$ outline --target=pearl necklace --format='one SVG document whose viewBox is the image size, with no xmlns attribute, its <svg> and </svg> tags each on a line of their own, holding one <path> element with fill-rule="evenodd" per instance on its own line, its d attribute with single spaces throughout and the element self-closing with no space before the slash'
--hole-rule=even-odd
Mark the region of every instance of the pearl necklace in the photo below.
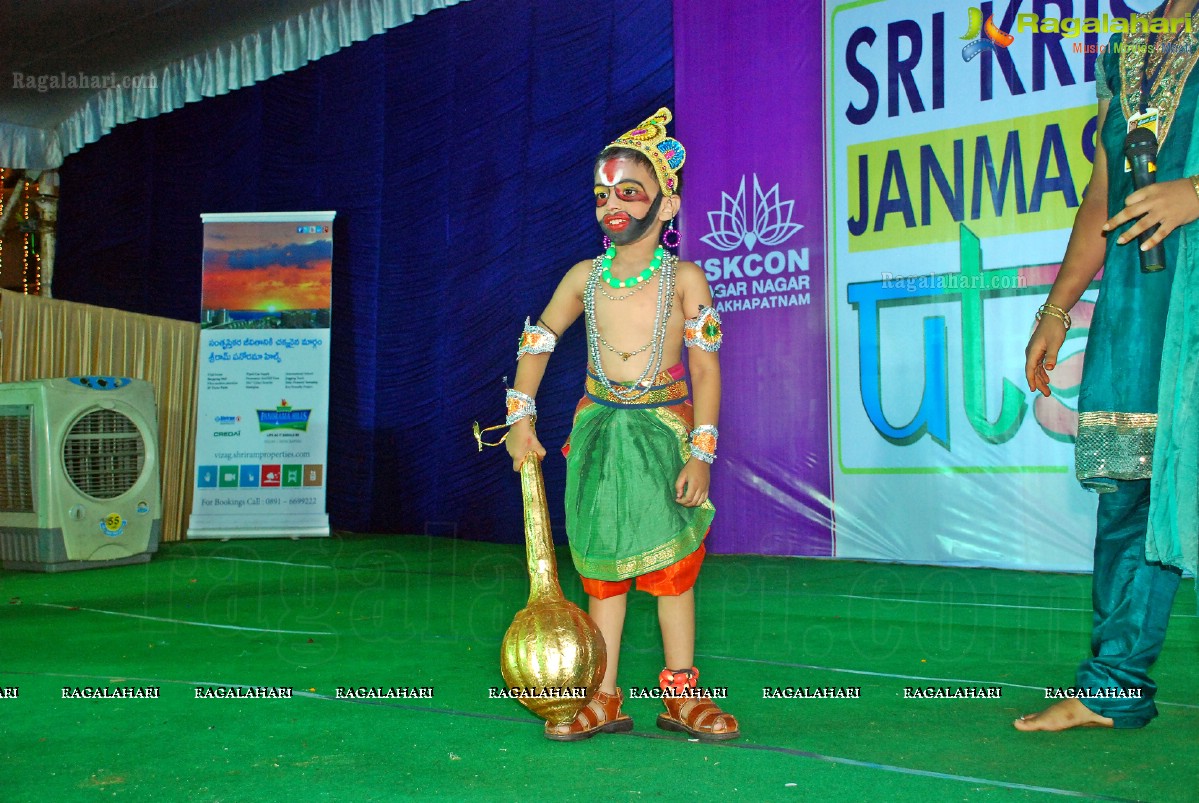
<svg viewBox="0 0 1199 803">
<path fill-rule="evenodd" d="M 626 402 L 634 402 L 650 392 L 654 378 L 661 372 L 664 353 L 665 335 L 674 300 L 676 256 L 666 253 L 661 260 L 661 274 L 656 301 L 653 332 L 650 342 L 636 352 L 630 352 L 628 356 L 650 349 L 651 354 L 646 366 L 632 387 L 610 381 L 603 369 L 601 343 L 626 360 L 625 352 L 618 351 L 604 340 L 598 328 L 595 315 L 595 290 L 606 268 L 604 262 L 607 254 L 595 257 L 585 288 L 583 300 L 588 343 L 589 359 L 601 384 L 615 397 Z"/>
</svg>

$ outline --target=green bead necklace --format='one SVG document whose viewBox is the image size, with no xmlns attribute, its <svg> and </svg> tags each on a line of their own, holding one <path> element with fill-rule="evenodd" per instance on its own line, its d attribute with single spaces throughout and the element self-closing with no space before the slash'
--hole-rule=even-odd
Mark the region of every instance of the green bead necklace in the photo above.
<svg viewBox="0 0 1199 803">
<path fill-rule="evenodd" d="M 602 271 L 600 277 L 608 286 L 614 289 L 623 289 L 637 286 L 650 279 L 661 266 L 665 250 L 660 246 L 656 248 L 649 266 L 636 275 L 623 279 L 615 279 L 612 275 L 610 269 L 616 253 L 616 246 L 610 246 L 605 252 L 601 260 Z"/>
</svg>

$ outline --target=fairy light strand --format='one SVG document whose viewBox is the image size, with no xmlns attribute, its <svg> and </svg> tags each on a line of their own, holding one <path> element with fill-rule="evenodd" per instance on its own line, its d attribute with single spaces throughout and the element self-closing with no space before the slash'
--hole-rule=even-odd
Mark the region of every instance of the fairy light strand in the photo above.
<svg viewBox="0 0 1199 803">
<path fill-rule="evenodd" d="M 35 294 L 41 295 L 41 254 L 42 248 L 41 207 L 38 205 L 38 225 L 34 233 L 30 233 L 33 238 L 34 275 L 35 279 L 34 290 Z M 40 196 L 40 181 L 32 183 L 32 191 L 35 195 Z"/>
<path fill-rule="evenodd" d="M 23 181 L 21 185 L 22 194 L 24 223 L 23 227 L 23 251 L 22 274 L 23 290 L 26 295 L 30 295 L 29 284 L 29 267 L 31 246 L 30 241 L 31 237 L 27 227 L 30 221 L 29 188 L 29 181 Z"/>
</svg>

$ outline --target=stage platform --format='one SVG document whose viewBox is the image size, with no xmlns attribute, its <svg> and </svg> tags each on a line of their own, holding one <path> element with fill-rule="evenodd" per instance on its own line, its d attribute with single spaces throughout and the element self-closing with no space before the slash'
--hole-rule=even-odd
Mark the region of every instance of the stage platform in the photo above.
<svg viewBox="0 0 1199 803">
<path fill-rule="evenodd" d="M 1029 800 L 1063 797 L 1190 802 L 1199 795 L 1199 631 L 1193 581 L 1183 582 L 1156 675 L 1161 716 L 1144 730 L 1022 734 L 1010 727 L 1013 717 L 1046 706 L 1046 686 L 1068 686 L 1089 644 L 1089 576 L 741 556 L 709 556 L 698 584 L 698 660 L 704 686 L 728 688 L 727 709 L 740 719 L 743 738 L 723 744 L 697 743 L 653 726 L 661 704 L 649 698 L 625 703 L 636 730 L 566 745 L 543 739 L 541 722 L 510 699 L 497 699 L 499 639 L 527 595 L 523 547 L 418 536 L 341 536 L 326 540 L 167 543 L 149 564 L 53 575 L 0 571 L 0 801 L 169 800 L 173 801 L 608 800 Z M 653 600 L 632 595 L 619 680 L 624 687 L 653 687 L 663 662 Z M 559 547 L 559 568 L 568 598 L 585 601 L 567 553 Z M 339 697 L 339 688 L 392 690 L 392 697 Z M 103 693 L 142 693 L 142 697 L 95 699 Z"/>
</svg>

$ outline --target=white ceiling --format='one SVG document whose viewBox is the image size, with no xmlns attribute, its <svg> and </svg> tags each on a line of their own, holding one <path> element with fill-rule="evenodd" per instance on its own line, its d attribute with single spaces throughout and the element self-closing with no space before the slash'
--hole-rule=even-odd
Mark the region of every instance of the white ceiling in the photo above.
<svg viewBox="0 0 1199 803">
<path fill-rule="evenodd" d="M 171 62 L 236 39 L 322 4 L 326 0 L 227 0 L 221 3 L 214 0 L 0 0 L 0 122 L 46 129 L 54 128 L 87 100 L 96 90 L 56 89 L 44 92 L 14 88 L 16 72 L 24 76 L 106 76 L 115 73 L 118 79 L 152 71 Z"/>
</svg>

